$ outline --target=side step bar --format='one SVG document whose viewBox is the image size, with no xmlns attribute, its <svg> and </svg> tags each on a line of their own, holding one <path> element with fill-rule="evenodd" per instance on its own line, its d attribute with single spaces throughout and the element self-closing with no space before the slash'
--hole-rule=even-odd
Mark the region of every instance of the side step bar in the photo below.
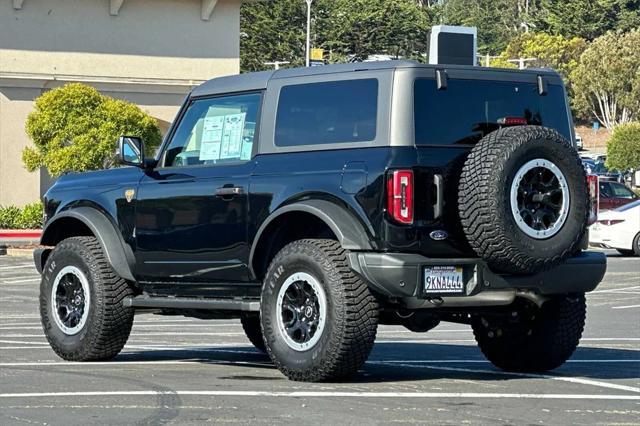
<svg viewBox="0 0 640 426">
<path fill-rule="evenodd" d="M 222 310 L 245 311 L 259 312 L 260 308 L 260 301 L 256 300 L 238 299 L 213 299 L 170 297 L 154 297 L 143 295 L 132 297 L 123 299 L 123 305 L 128 307 L 145 308 L 164 308 L 187 309 Z"/>
</svg>

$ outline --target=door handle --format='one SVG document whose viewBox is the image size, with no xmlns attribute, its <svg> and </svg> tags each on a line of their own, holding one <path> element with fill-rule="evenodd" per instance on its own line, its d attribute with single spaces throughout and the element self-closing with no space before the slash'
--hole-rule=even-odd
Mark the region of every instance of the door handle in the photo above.
<svg viewBox="0 0 640 426">
<path fill-rule="evenodd" d="M 215 194 L 217 196 L 224 197 L 228 197 L 230 198 L 234 196 L 239 195 L 244 193 L 244 188 L 240 187 L 222 187 L 216 189 Z"/>
<path fill-rule="evenodd" d="M 440 218 L 443 214 L 444 202 L 444 192 L 443 177 L 437 173 L 433 178 L 433 182 L 436 190 L 436 195 L 435 193 L 436 199 L 433 208 L 434 219 Z"/>
</svg>

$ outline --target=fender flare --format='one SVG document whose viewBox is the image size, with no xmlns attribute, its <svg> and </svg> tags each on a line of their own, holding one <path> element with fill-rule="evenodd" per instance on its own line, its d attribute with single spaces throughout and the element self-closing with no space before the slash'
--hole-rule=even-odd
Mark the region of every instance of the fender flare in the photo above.
<svg viewBox="0 0 640 426">
<path fill-rule="evenodd" d="M 94 208 L 83 206 L 64 211 L 54 217 L 52 221 L 45 226 L 41 239 L 41 245 L 52 245 L 52 239 L 59 222 L 62 218 L 72 218 L 81 221 L 89 228 L 100 244 L 107 260 L 114 270 L 117 275 L 126 280 L 135 281 L 132 271 L 135 264 L 134 256 L 129 246 L 125 244 L 119 231 L 112 223 L 105 214 Z"/>
<path fill-rule="evenodd" d="M 374 250 L 368 234 L 362 223 L 351 213 L 346 209 L 332 202 L 324 200 L 306 200 L 284 206 L 277 209 L 261 224 L 253 240 L 250 252 L 249 261 L 249 265 L 253 265 L 255 251 L 259 244 L 265 231 L 274 220 L 283 215 L 292 212 L 303 212 L 311 214 L 317 217 L 325 223 L 332 231 L 344 249 L 353 250 Z"/>
</svg>

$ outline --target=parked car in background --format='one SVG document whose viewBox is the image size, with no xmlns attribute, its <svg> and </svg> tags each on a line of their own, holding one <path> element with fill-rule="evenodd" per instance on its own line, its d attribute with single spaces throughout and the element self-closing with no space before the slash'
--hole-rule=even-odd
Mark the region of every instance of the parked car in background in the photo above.
<svg viewBox="0 0 640 426">
<path fill-rule="evenodd" d="M 599 247 L 615 249 L 623 255 L 633 255 L 640 256 L 640 199 L 633 202 L 609 211 L 603 212 L 599 215 L 598 221 L 589 229 L 590 245 Z"/>
<path fill-rule="evenodd" d="M 609 170 L 605 165 L 604 161 L 594 160 L 588 160 L 582 159 L 583 166 L 588 174 L 593 174 L 598 176 L 600 180 L 613 181 L 623 183 L 624 181 L 624 174 L 616 170 Z"/>
<path fill-rule="evenodd" d="M 623 184 L 617 182 L 603 181 L 601 180 L 599 184 L 599 202 L 600 210 L 610 210 L 624 205 L 630 203 L 639 199 L 638 195 L 637 195 Z"/>
</svg>

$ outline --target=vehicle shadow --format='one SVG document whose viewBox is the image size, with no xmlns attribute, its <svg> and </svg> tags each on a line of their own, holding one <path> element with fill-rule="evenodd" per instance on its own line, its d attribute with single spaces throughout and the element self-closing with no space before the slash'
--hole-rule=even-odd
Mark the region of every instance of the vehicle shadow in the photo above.
<svg viewBox="0 0 640 426">
<path fill-rule="evenodd" d="M 349 381 L 355 383 L 427 380 L 434 379 L 498 380 L 514 380 L 526 378 L 522 375 L 505 373 L 490 364 L 482 355 L 477 347 L 469 345 L 437 344 L 429 343 L 392 343 L 378 342 L 375 346 L 368 361 L 358 374 Z M 576 351 L 571 359 L 561 367 L 545 374 L 561 376 L 576 376 L 594 379 L 640 379 L 640 350 L 580 347 Z M 174 350 L 144 350 L 123 352 L 115 359 L 120 362 L 161 361 L 187 361 L 256 369 L 275 369 L 268 356 L 248 346 L 237 347 L 184 349 Z M 255 379 L 267 379 L 270 377 L 251 376 Z"/>
</svg>

